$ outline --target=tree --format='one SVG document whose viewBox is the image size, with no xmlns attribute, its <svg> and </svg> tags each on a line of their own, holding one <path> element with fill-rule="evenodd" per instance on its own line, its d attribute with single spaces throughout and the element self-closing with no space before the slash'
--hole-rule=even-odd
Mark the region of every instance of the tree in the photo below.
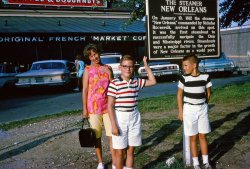
<svg viewBox="0 0 250 169">
<path fill-rule="evenodd" d="M 221 27 L 230 27 L 233 22 L 234 22 L 238 23 L 238 27 L 244 24 L 250 17 L 250 1 L 248 0 L 220 0 L 221 2 L 219 5 L 219 13 L 221 14 L 220 21 Z M 127 24 L 129 24 L 136 20 L 141 19 L 145 16 L 145 0 L 113 0 L 113 2 L 112 6 L 130 10 L 131 12 L 131 17 L 128 22 Z"/>
<path fill-rule="evenodd" d="M 114 0 L 112 6 L 115 8 L 126 9 L 130 11 L 131 11 L 131 17 L 126 24 L 130 24 L 135 21 L 138 20 L 142 19 L 145 15 L 145 0 Z"/>
<path fill-rule="evenodd" d="M 239 23 L 238 24 L 238 26 L 244 25 L 243 24 L 249 19 L 250 15 L 250 1 L 248 0 L 225 0 L 219 4 L 220 8 L 219 13 L 221 14 L 220 21 L 221 27 L 227 28 L 225 27 L 230 27 L 233 22 Z"/>
</svg>

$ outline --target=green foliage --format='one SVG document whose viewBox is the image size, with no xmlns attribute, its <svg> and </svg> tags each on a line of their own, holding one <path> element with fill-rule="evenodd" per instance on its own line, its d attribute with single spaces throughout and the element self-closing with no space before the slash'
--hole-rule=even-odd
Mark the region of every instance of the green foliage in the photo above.
<svg viewBox="0 0 250 169">
<path fill-rule="evenodd" d="M 238 23 L 238 27 L 242 25 L 249 19 L 250 15 L 250 1 L 248 0 L 223 0 L 219 5 L 219 12 L 221 15 L 220 19 L 221 27 L 230 27 L 232 23 L 233 22 L 234 22 Z M 115 0 L 117 1 L 113 1 L 112 6 L 117 8 L 124 9 L 131 11 L 131 17 L 125 24 L 125 26 L 139 19 L 142 19 L 145 15 L 145 1 L 143 0 L 128 0 L 125 2 L 121 0 Z"/>
<path fill-rule="evenodd" d="M 142 19 L 145 15 L 145 1 L 143 0 L 125 0 L 125 2 L 121 0 L 118 0 L 113 2 L 112 6 L 115 8 L 123 9 L 131 11 L 131 18 L 123 25 L 123 29 L 125 29 L 127 25 L 128 25 L 134 22 L 134 21 Z"/>
<path fill-rule="evenodd" d="M 219 13 L 220 11 L 221 16 L 220 20 L 222 28 L 223 27 L 230 27 L 232 23 L 233 22 L 237 22 L 239 27 L 240 26 L 242 25 L 249 19 L 250 15 L 250 1 L 248 0 L 225 0 L 219 4 L 220 8 Z"/>
</svg>

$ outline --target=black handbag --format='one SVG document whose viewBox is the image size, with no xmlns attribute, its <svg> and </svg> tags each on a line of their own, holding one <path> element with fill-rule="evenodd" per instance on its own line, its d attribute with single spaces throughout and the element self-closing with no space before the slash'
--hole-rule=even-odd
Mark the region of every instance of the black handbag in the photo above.
<svg viewBox="0 0 250 169">
<path fill-rule="evenodd" d="M 96 136 L 94 131 L 91 127 L 90 129 L 90 125 L 88 119 L 87 119 L 83 119 L 82 126 L 82 127 L 79 132 L 79 140 L 81 147 L 94 147 L 95 145 L 96 140 Z M 87 128 L 83 128 L 84 124 L 84 121 L 86 120 L 88 124 L 88 127 Z"/>
</svg>

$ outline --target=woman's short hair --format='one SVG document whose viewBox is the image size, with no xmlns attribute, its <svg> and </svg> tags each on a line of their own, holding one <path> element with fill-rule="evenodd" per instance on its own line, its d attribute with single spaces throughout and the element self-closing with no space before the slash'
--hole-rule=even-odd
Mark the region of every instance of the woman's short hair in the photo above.
<svg viewBox="0 0 250 169">
<path fill-rule="evenodd" d="M 100 49 L 96 46 L 98 45 L 92 44 L 88 44 L 84 49 L 83 54 L 84 52 L 84 56 L 89 56 L 91 53 L 92 50 L 94 52 L 100 54 Z"/>
</svg>

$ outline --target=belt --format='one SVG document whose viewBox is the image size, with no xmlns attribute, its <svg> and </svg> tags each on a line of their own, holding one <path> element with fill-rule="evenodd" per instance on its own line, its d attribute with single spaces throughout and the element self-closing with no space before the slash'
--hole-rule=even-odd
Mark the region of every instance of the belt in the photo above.
<svg viewBox="0 0 250 169">
<path fill-rule="evenodd" d="M 134 109 L 127 110 L 123 110 L 115 109 L 115 110 L 123 112 L 132 112 L 136 110 L 138 108 L 134 108 Z"/>
<path fill-rule="evenodd" d="M 195 105 L 202 105 L 206 103 L 206 102 L 195 104 L 187 102 L 184 102 L 184 104 Z"/>
</svg>

